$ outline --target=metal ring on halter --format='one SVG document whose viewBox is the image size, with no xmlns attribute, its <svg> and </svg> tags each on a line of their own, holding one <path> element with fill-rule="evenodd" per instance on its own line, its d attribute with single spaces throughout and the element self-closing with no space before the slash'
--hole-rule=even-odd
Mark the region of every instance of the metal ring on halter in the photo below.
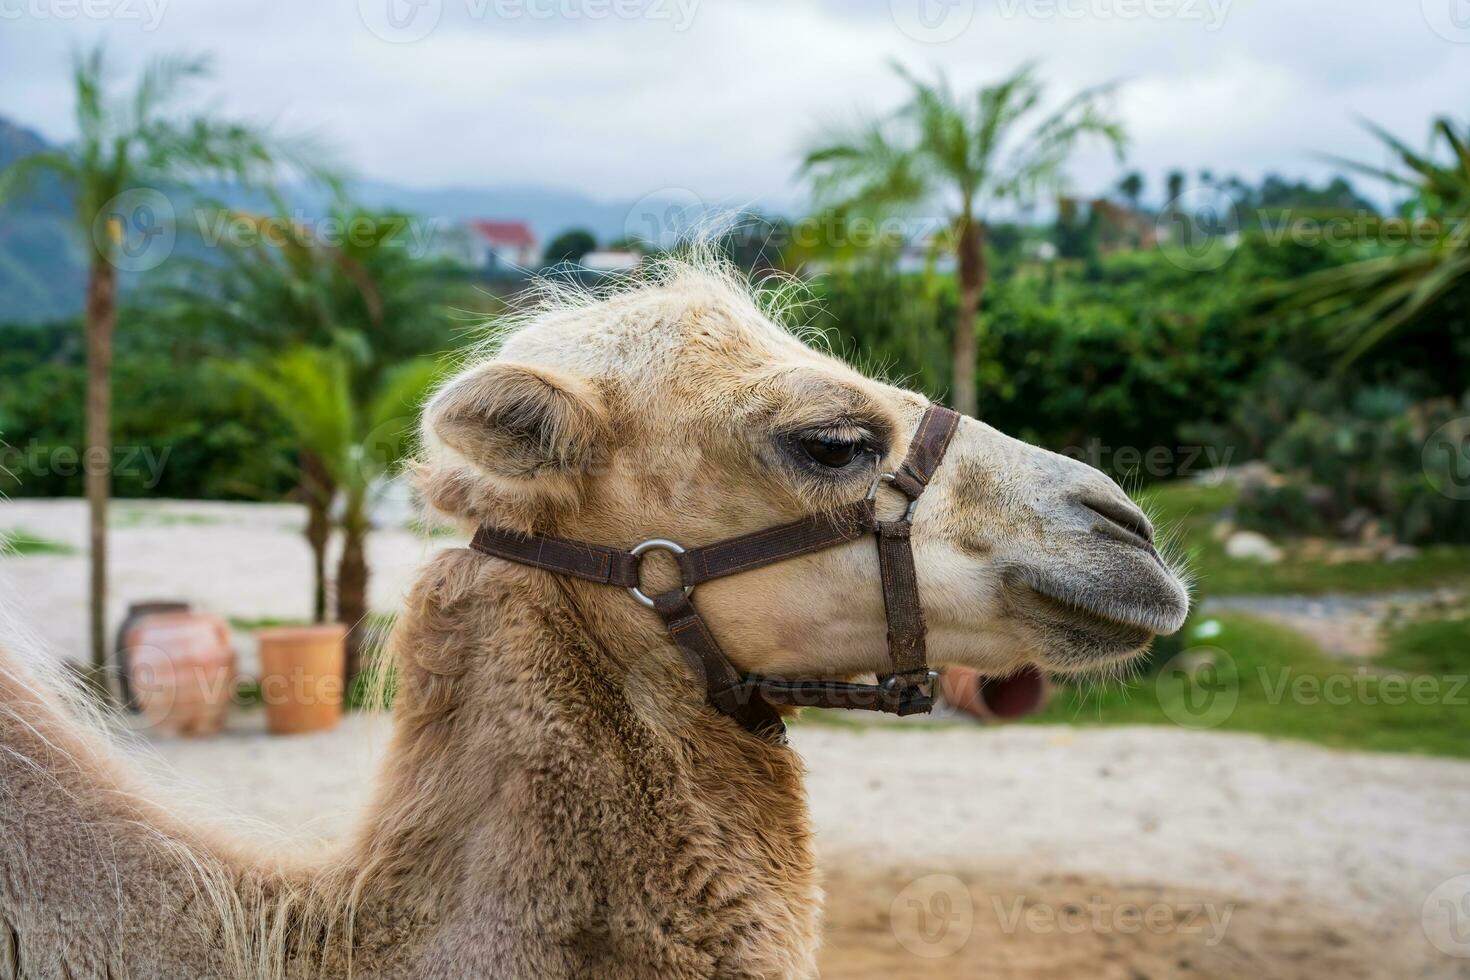
<svg viewBox="0 0 1470 980">
<path fill-rule="evenodd" d="M 641 557 L 644 553 L 650 550 L 663 550 L 675 555 L 683 554 L 686 549 L 676 543 L 666 539 L 648 539 L 629 550 L 632 555 Z M 637 601 L 649 608 L 655 608 L 654 600 L 641 591 L 640 586 L 629 587 L 629 591 Z M 692 593 L 694 585 L 684 585 L 684 593 L 686 597 Z"/>
<path fill-rule="evenodd" d="M 876 499 L 880 484 L 887 483 L 893 483 L 896 479 L 896 474 L 891 472 L 878 475 L 874 480 L 867 494 L 867 499 L 871 501 Z M 905 495 L 908 503 L 902 520 L 911 522 L 915 512 L 918 501 L 917 497 L 910 498 Z"/>
</svg>

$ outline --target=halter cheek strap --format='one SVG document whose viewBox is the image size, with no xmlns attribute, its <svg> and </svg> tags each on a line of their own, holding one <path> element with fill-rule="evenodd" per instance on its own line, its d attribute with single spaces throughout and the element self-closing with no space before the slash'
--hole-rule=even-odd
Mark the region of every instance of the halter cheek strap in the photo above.
<svg viewBox="0 0 1470 980">
<path fill-rule="evenodd" d="M 931 710 L 934 674 L 927 665 L 924 624 L 910 539 L 912 520 L 918 501 L 941 462 L 959 423 L 960 415 L 932 404 L 922 417 L 904 461 L 894 471 L 878 476 L 864 500 L 783 525 L 688 550 L 667 539 L 650 539 L 627 551 L 549 536 L 523 534 L 489 526 L 479 528 L 470 546 L 485 554 L 588 581 L 626 588 L 636 600 L 657 612 L 690 667 L 704 680 L 707 703 L 755 734 L 778 740 L 785 736 L 778 705 L 877 710 L 906 716 Z M 887 647 L 892 669 L 871 685 L 822 680 L 787 680 L 741 673 L 723 652 L 690 599 L 697 585 L 846 543 L 875 533 L 887 624 Z M 653 549 L 672 553 L 682 576 L 679 587 L 650 597 L 639 588 L 642 556 Z M 904 514 L 891 522 L 877 519 L 876 496 L 884 483 L 909 498 Z"/>
</svg>

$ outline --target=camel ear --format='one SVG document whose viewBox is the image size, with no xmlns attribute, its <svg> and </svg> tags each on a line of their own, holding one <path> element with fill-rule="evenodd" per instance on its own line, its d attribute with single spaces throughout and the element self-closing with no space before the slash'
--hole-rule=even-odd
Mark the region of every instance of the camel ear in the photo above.
<svg viewBox="0 0 1470 980">
<path fill-rule="evenodd" d="M 492 362 L 464 371 L 436 394 L 426 410 L 426 425 L 438 440 L 484 471 L 507 479 L 532 479 L 540 475 L 567 474 L 590 465 L 608 433 L 607 411 L 598 393 L 585 380 L 545 368 L 505 362 Z"/>
</svg>

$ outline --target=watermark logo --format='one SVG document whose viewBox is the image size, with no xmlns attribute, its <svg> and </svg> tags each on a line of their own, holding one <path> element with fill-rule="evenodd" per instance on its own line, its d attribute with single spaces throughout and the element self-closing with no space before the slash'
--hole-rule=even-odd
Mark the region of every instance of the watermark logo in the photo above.
<svg viewBox="0 0 1470 980">
<path fill-rule="evenodd" d="M 93 241 L 100 254 L 120 272 L 142 272 L 158 267 L 172 254 L 177 238 L 176 217 L 172 204 L 164 194 L 151 188 L 136 188 L 117 195 L 104 204 L 95 217 L 92 226 Z"/>
<path fill-rule="evenodd" d="M 1470 500 L 1470 416 L 1452 419 L 1436 429 L 1425 442 L 1421 457 L 1422 468 L 1427 482 L 1439 493 L 1453 500 Z"/>
<path fill-rule="evenodd" d="M 1212 187 L 1197 187 L 1186 191 L 1169 202 L 1158 215 L 1155 225 L 1156 240 L 1166 259 L 1180 268 L 1191 271 L 1209 271 L 1220 268 L 1228 261 L 1240 243 L 1240 220 L 1235 200 L 1223 191 Z"/>
<path fill-rule="evenodd" d="M 368 30 L 380 39 L 389 43 L 398 44 L 412 43 L 427 37 L 437 26 L 443 14 L 443 0 L 358 0 L 359 17 Z"/>
<path fill-rule="evenodd" d="M 1470 44 L 1470 0 L 1421 0 L 1421 10 L 1426 23 L 1435 34 L 1448 41 L 1459 44 Z"/>
<path fill-rule="evenodd" d="M 1240 688 L 1239 675 L 1233 658 L 1224 650 L 1210 646 L 1199 646 L 1183 651 L 1172 658 L 1160 669 L 1155 682 L 1156 696 L 1163 711 L 1170 720 L 1183 727 L 1200 730 L 1211 729 L 1223 723 L 1232 715 L 1239 700 Z"/>
<path fill-rule="evenodd" d="M 707 205 L 699 195 L 685 188 L 666 188 L 644 195 L 627 212 L 624 222 L 624 237 L 632 241 L 640 241 L 659 248 L 668 248 L 693 238 L 702 229 L 709 210 Z"/>
<path fill-rule="evenodd" d="M 1448 956 L 1470 959 L 1470 874 L 1464 874 L 1449 879 L 1439 885 L 1427 896 L 1421 911 L 1421 926 L 1426 937 L 1436 949 Z"/>
<path fill-rule="evenodd" d="M 973 22 L 976 11 L 976 0 L 890 0 L 891 16 L 898 29 L 907 36 L 922 43 L 937 44 L 954 40 L 964 33 Z"/>
<path fill-rule="evenodd" d="M 940 873 L 925 876 L 912 882 L 898 893 L 890 908 L 890 922 L 893 933 L 903 947 L 916 956 L 928 959 L 937 959 L 952 955 L 964 947 L 972 932 L 974 924 L 973 900 L 966 884 L 954 875 Z"/>
</svg>

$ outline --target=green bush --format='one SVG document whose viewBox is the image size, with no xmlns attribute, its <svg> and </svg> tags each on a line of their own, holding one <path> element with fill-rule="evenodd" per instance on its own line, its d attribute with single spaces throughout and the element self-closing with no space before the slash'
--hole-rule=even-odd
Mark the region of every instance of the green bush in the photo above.
<svg viewBox="0 0 1470 980">
<path fill-rule="evenodd" d="M 279 462 L 290 453 L 289 441 L 276 420 L 207 367 L 207 351 L 194 331 L 168 321 L 123 312 L 115 340 L 113 380 L 113 490 L 116 497 L 166 497 L 224 499 L 276 499 L 294 485 L 289 471 Z M 81 325 L 73 321 L 43 325 L 0 326 L 0 495 L 16 497 L 78 496 L 83 492 L 85 360 Z"/>
<path fill-rule="evenodd" d="M 1463 444 L 1444 453 L 1433 452 L 1432 435 L 1464 424 L 1470 413 L 1470 392 L 1460 399 L 1434 398 L 1416 401 L 1405 391 L 1377 386 L 1348 390 L 1340 383 L 1305 385 L 1294 409 L 1265 448 L 1264 457 L 1287 481 L 1281 484 L 1253 484 L 1244 489 L 1239 504 L 1240 523 L 1269 532 L 1353 534 L 1369 519 L 1396 538 L 1409 543 L 1470 543 L 1470 507 L 1455 490 L 1465 488 Z"/>
</svg>

